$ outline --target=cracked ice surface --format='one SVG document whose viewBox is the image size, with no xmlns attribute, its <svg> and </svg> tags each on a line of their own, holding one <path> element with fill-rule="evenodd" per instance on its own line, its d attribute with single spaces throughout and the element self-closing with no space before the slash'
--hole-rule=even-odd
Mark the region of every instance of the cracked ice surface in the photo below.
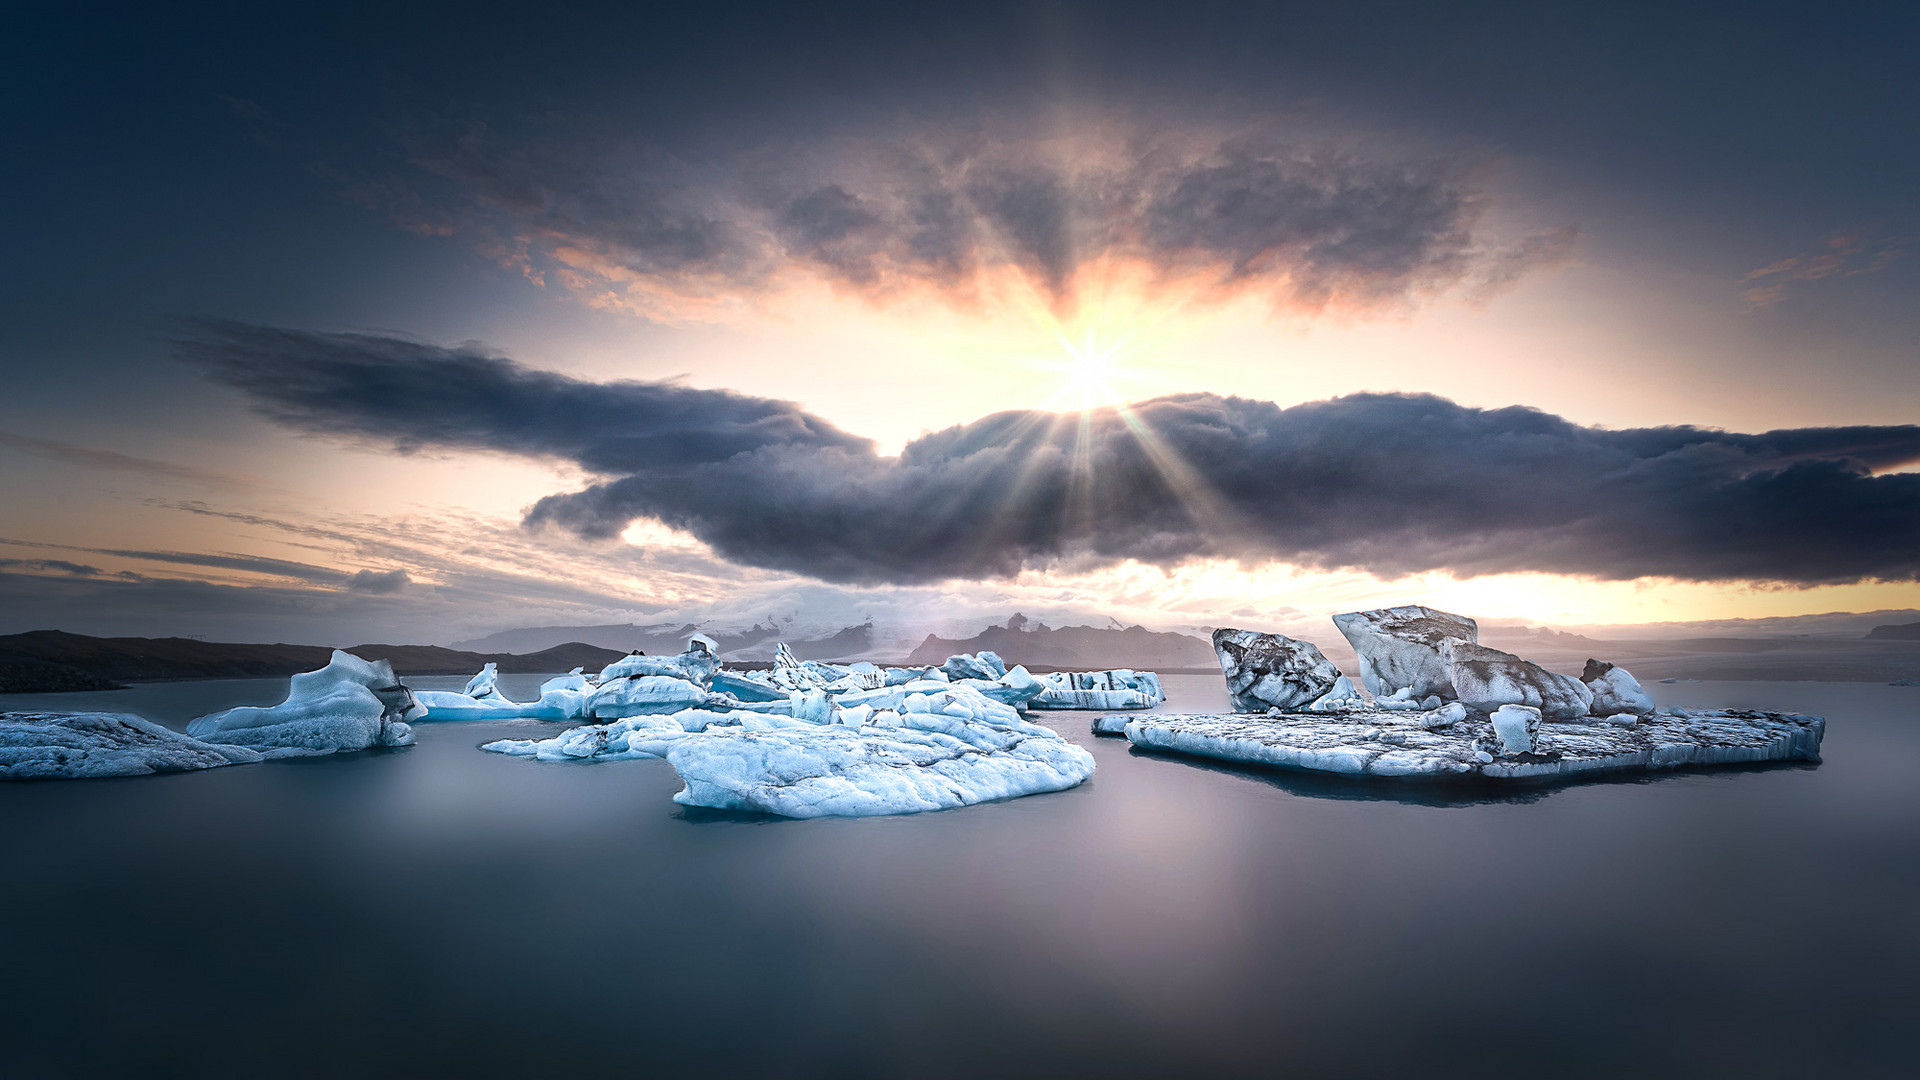
<svg viewBox="0 0 1920 1080">
<path fill-rule="evenodd" d="M 202 769 L 263 760 L 263 753 L 240 747 L 206 742 L 131 715 L 107 713 L 0 712 L 0 780 L 72 779 L 129 776 Z"/>
<path fill-rule="evenodd" d="M 693 709 L 671 716 L 634 717 L 617 723 L 574 728 L 550 740 L 490 742 L 482 749 L 548 760 L 620 760 L 664 755 L 686 785 L 674 798 L 685 805 L 756 811 L 797 818 L 907 814 L 1067 789 L 1084 782 L 1095 770 L 1092 755 L 1048 728 L 1023 721 L 1015 709 L 964 685 L 921 683 L 934 692 L 899 690 L 900 709 L 829 705 L 825 722 L 748 712 L 716 713 Z"/>
<path fill-rule="evenodd" d="M 1503 756 L 1504 746 L 1487 717 L 1469 717 L 1442 728 L 1423 727 L 1423 712 L 1351 712 L 1335 716 L 1304 714 L 1193 714 L 1133 716 L 1124 724 L 1124 734 L 1135 746 L 1260 765 L 1368 776 L 1482 776 L 1499 779 L 1564 776 L 1593 772 L 1818 759 L 1825 720 L 1807 715 L 1723 710 L 1645 717 L 1632 724 L 1604 722 L 1543 724 L 1533 752 Z"/>
</svg>

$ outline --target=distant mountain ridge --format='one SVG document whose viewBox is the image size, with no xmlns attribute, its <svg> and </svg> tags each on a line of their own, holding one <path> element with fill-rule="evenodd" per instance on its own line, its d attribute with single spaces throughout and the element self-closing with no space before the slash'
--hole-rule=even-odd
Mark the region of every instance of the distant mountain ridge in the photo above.
<svg viewBox="0 0 1920 1080">
<path fill-rule="evenodd" d="M 1905 624 L 1881 625 L 1873 628 L 1865 637 L 1870 640 L 1920 641 L 1920 622 Z"/>
<path fill-rule="evenodd" d="M 1122 667 L 1152 670 L 1217 668 L 1217 660 L 1209 641 L 1176 632 L 1155 632 L 1138 625 L 1118 629 L 1083 626 L 1051 628 L 1039 623 L 1031 630 L 1023 616 L 1017 615 L 1004 626 L 990 626 L 981 633 L 967 639 L 944 639 L 930 633 L 907 659 L 910 664 L 940 664 L 950 655 L 992 650 L 1010 665 L 1021 664 L 1036 668 L 1056 668 L 1082 670 Z"/>
<path fill-rule="evenodd" d="M 715 640 L 724 659 L 736 660 L 770 659 L 783 634 L 778 627 L 755 624 L 745 630 L 719 630 L 692 623 L 624 624 L 516 628 L 454 643 L 456 650 L 530 652 L 551 647 L 560 642 L 578 642 L 626 652 L 636 649 L 652 654 L 676 654 L 683 649 L 690 634 L 703 633 Z M 799 659 L 863 659 L 872 647 L 872 622 L 846 627 L 829 636 L 786 639 Z"/>
<path fill-rule="evenodd" d="M 113 688 L 121 682 L 192 679 L 282 677 L 325 666 L 333 650 L 327 646 L 206 642 L 187 638 L 100 638 L 57 631 L 37 631 L 0 637 L 0 692 L 41 692 Z M 574 641 L 528 654 L 470 652 L 436 646 L 365 644 L 344 650 L 367 660 L 389 660 L 400 676 L 472 674 L 491 661 L 505 673 L 563 672 L 578 666 L 597 670 L 626 653 Z"/>
</svg>

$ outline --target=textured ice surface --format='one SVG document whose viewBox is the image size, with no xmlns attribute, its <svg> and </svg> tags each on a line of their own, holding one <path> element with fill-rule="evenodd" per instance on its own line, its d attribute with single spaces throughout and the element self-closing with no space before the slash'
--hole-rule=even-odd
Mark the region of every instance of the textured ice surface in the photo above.
<svg viewBox="0 0 1920 1080">
<path fill-rule="evenodd" d="M 1351 644 L 1359 658 L 1361 683 L 1375 696 L 1386 697 L 1408 688 L 1417 701 L 1434 694 L 1450 701 L 1454 691 L 1447 674 L 1442 646 L 1449 641 L 1477 642 L 1477 624 L 1471 619 L 1415 604 L 1332 616 L 1334 623 Z"/>
<path fill-rule="evenodd" d="M 861 816 L 913 813 L 1068 788 L 1083 782 L 1094 770 L 1092 755 L 1047 728 L 1025 722 L 1012 706 L 990 699 L 968 685 L 926 681 L 865 692 L 890 707 L 831 699 L 821 690 L 795 705 L 796 716 L 687 710 L 672 716 L 648 716 L 571 729 L 549 740 L 502 740 L 482 749 L 546 760 L 606 761 L 665 755 L 686 786 L 675 798 L 682 804 L 766 812 L 788 817 Z"/>
<path fill-rule="evenodd" d="M 1717 710 L 1647 717 L 1632 726 L 1603 722 L 1542 724 L 1543 747 L 1534 752 L 1509 755 L 1488 718 L 1468 717 L 1441 729 L 1422 726 L 1426 713 L 1351 713 L 1335 716 L 1296 713 L 1273 716 L 1237 714 L 1137 715 L 1127 719 L 1123 732 L 1136 746 L 1246 763 L 1358 775 L 1402 777 L 1478 775 L 1498 779 L 1568 776 L 1594 772 L 1797 760 L 1818 761 L 1825 721 L 1818 717 L 1737 710 Z"/>
<path fill-rule="evenodd" d="M 1157 674 L 1129 669 L 1111 669 L 1098 671 L 1049 673 L 1038 677 L 1045 690 L 1030 700 L 1030 707 L 1038 709 L 1131 709 L 1150 708 L 1165 699 Z"/>
<path fill-rule="evenodd" d="M 1234 706 L 1237 711 L 1254 712 L 1275 708 L 1284 710 L 1305 707 L 1329 694 L 1343 675 L 1312 643 L 1273 634 L 1222 627 L 1213 632 L 1211 639 Z"/>
<path fill-rule="evenodd" d="M 1467 642 L 1449 641 L 1441 647 L 1454 698 L 1479 711 L 1490 712 L 1510 703 L 1539 709 L 1549 719 L 1571 719 L 1588 715 L 1593 706 L 1593 691 L 1574 677 L 1553 672 L 1516 655 Z"/>
<path fill-rule="evenodd" d="M 424 714 L 411 691 L 396 680 L 388 661 L 369 662 L 336 649 L 325 668 L 292 676 L 287 701 L 271 707 L 241 707 L 197 718 L 189 724 L 189 734 L 206 740 L 255 748 L 280 748 L 299 752 L 323 753 L 412 744 L 414 736 L 407 722 Z"/>
<path fill-rule="evenodd" d="M 245 748 L 206 742 L 130 715 L 109 713 L 0 712 L 0 780 L 74 779 L 144 775 L 154 773 L 195 770 L 263 760 L 263 753 Z"/>
</svg>

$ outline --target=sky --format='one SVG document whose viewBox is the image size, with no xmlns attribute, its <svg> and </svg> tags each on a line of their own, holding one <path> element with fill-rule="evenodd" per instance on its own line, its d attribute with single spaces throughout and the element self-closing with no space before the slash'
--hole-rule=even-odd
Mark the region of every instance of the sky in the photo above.
<svg viewBox="0 0 1920 1080">
<path fill-rule="evenodd" d="M 1527 624 L 1594 626 L 1920 609 L 1920 91 L 1910 72 L 1920 13 L 1900 4 L 1181 4 L 432 6 L 74 5 L 24 15 L 0 46 L 8 258 L 0 263 L 0 629 L 316 642 L 454 641 L 520 625 L 779 621 L 797 636 L 869 620 L 903 634 L 957 631 L 1019 611 L 1046 621 L 1323 630 L 1327 613 L 1410 601 Z"/>
</svg>

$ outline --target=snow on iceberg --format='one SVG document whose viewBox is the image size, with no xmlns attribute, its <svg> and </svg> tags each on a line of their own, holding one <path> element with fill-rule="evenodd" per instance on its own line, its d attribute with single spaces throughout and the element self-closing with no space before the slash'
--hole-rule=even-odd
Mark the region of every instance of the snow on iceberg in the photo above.
<svg viewBox="0 0 1920 1080">
<path fill-rule="evenodd" d="M 1511 705 L 1490 717 L 1463 714 L 1444 727 L 1427 726 L 1426 720 L 1461 707 L 1456 703 L 1428 713 L 1411 713 L 1152 715 L 1131 717 L 1124 726 L 1125 737 L 1139 747 L 1251 764 L 1358 775 L 1397 777 L 1477 775 L 1495 779 L 1569 776 L 1593 772 L 1818 759 L 1825 724 L 1821 717 L 1736 710 L 1695 711 L 1683 716 L 1647 716 L 1630 726 L 1607 722 L 1539 724 L 1535 709 Z M 1516 750 L 1522 739 L 1545 732 L 1543 743 Z M 1495 720 L 1504 714 L 1509 719 L 1505 731 Z"/>
<path fill-rule="evenodd" d="M 132 715 L 109 713 L 0 712 L 0 780 L 74 779 L 131 776 L 202 769 L 264 760 L 261 752 L 241 747 L 206 742 Z"/>
<path fill-rule="evenodd" d="M 1151 708 L 1165 699 L 1158 676 L 1155 672 L 1126 669 L 1111 669 L 1098 671 L 1049 673 L 1036 677 L 1045 689 L 1027 703 L 1034 709 L 1083 709 L 1098 710 Z M 1025 672 L 1022 667 L 1013 671 Z"/>
<path fill-rule="evenodd" d="M 295 754 L 317 754 L 413 744 L 413 734 L 408 722 L 425 713 L 410 690 L 396 680 L 389 661 L 369 662 L 336 649 L 325 668 L 291 676 L 289 695 L 283 703 L 269 707 L 245 706 L 199 717 L 189 724 L 188 733 L 196 737 L 256 749 L 276 749 Z"/>
<path fill-rule="evenodd" d="M 1022 721 L 1016 709 L 967 686 L 925 680 L 902 687 L 873 689 L 866 695 L 898 704 L 884 709 L 865 702 L 842 704 L 821 691 L 801 692 L 792 716 L 690 709 L 674 715 L 627 718 L 612 724 L 574 728 L 550 740 L 507 740 L 486 744 L 482 750 L 552 760 L 612 761 L 664 755 L 686 784 L 675 800 L 687 805 L 766 812 L 786 817 L 865 816 L 914 813 L 1069 788 L 1085 781 L 1095 769 L 1091 754 L 1047 728 Z"/>
</svg>

